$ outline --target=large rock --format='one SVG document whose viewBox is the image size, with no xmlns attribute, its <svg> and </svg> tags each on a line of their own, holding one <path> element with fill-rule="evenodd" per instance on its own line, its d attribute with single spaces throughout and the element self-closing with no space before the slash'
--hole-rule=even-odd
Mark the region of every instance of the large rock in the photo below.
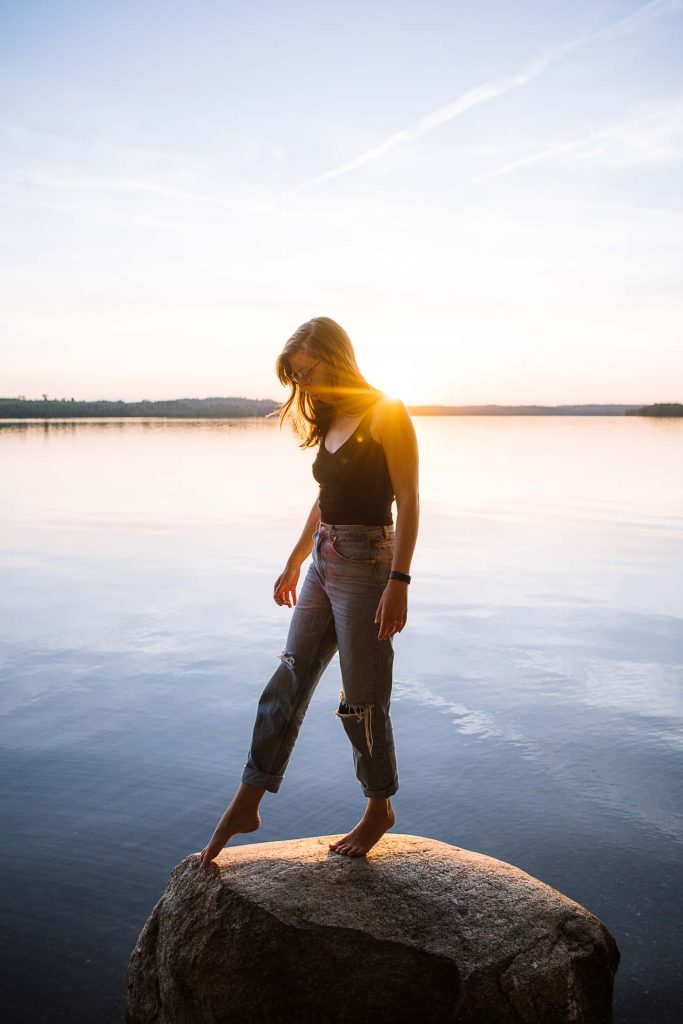
<svg viewBox="0 0 683 1024">
<path fill-rule="evenodd" d="M 556 1024 L 605 1024 L 610 1021 L 613 978 L 620 958 L 616 943 L 602 922 L 577 903 L 510 864 L 424 837 L 388 833 L 365 858 L 349 858 L 327 850 L 332 836 L 224 848 L 211 875 L 203 874 L 196 854 L 189 855 L 172 872 L 166 890 L 152 912 L 131 955 L 127 980 L 127 1021 L 131 1024 L 288 1024 L 434 1022 Z"/>
</svg>

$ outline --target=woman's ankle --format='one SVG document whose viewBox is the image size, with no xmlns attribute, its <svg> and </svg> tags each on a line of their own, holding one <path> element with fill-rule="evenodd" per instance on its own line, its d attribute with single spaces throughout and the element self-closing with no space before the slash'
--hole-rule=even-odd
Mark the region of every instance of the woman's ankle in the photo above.
<svg viewBox="0 0 683 1024">
<path fill-rule="evenodd" d="M 371 813 L 380 814 L 387 816 L 390 816 L 393 810 L 391 803 L 390 798 L 368 798 L 368 801 L 366 810 Z"/>
<path fill-rule="evenodd" d="M 266 791 L 265 787 L 257 787 L 247 783 L 241 783 L 233 798 L 231 806 L 242 809 L 257 809 L 262 798 Z"/>
</svg>

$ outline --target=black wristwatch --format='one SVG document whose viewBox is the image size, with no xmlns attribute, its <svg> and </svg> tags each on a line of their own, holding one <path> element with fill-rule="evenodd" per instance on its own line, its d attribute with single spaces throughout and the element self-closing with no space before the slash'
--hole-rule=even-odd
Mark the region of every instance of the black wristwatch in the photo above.
<svg viewBox="0 0 683 1024">
<path fill-rule="evenodd" d="M 409 574 L 396 570 L 392 569 L 389 573 L 388 579 L 395 579 L 400 580 L 408 584 L 411 582 L 411 577 Z"/>
</svg>

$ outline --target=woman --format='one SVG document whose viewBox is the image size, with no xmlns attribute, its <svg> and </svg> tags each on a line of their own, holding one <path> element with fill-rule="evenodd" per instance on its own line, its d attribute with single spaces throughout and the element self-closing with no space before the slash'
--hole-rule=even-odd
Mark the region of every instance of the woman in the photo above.
<svg viewBox="0 0 683 1024">
<path fill-rule="evenodd" d="M 279 409 L 281 425 L 288 412 L 304 448 L 319 444 L 312 471 L 320 489 L 300 537 L 274 587 L 274 602 L 294 608 L 282 661 L 261 694 L 248 757 L 237 792 L 199 858 L 205 870 L 232 835 L 255 831 L 261 823 L 257 806 L 266 791 L 278 792 L 312 693 L 333 655 L 338 651 L 343 685 L 336 711 L 351 742 L 356 772 L 368 804 L 356 827 L 330 846 L 336 853 L 362 857 L 396 821 L 390 798 L 399 789 L 390 713 L 393 657 L 392 637 L 406 625 L 409 570 L 417 536 L 419 515 L 418 454 L 414 428 L 402 401 L 390 399 L 368 383 L 359 370 L 349 336 L 333 319 L 318 317 L 304 323 L 290 338 L 275 364 L 280 381 L 293 387 L 290 397 Z M 297 602 L 296 589 L 302 563 L 312 550 L 312 559 Z M 391 506 L 396 497 L 398 519 L 394 530 Z"/>
</svg>

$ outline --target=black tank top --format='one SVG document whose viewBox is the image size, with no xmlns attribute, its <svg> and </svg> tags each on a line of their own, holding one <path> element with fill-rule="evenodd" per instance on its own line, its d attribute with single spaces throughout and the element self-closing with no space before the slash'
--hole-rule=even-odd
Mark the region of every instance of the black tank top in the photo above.
<svg viewBox="0 0 683 1024">
<path fill-rule="evenodd" d="M 393 525 L 392 504 L 395 497 L 386 461 L 384 447 L 371 436 L 369 426 L 374 404 L 366 412 L 353 433 L 336 452 L 330 453 L 325 446 L 325 437 L 320 441 L 317 455 L 312 467 L 313 476 L 320 485 L 319 500 L 321 519 L 324 523 L 337 524 Z"/>
</svg>

